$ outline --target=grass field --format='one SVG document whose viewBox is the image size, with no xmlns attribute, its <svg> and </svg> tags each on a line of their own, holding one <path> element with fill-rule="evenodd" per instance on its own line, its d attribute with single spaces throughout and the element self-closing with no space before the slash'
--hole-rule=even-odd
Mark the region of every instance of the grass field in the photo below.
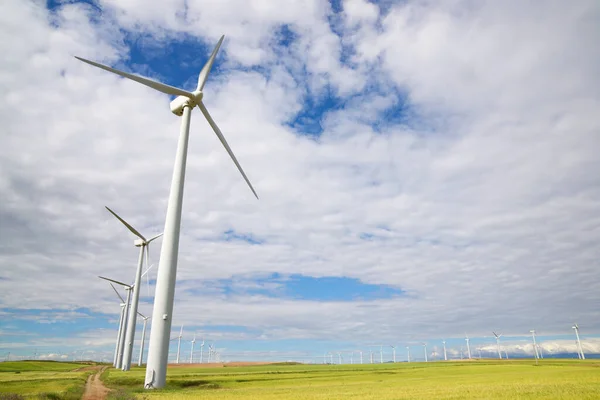
<svg viewBox="0 0 600 400">
<path fill-rule="evenodd" d="M 42 361 L 19 361 L 17 362 L 0 362 L 0 400 L 4 398 L 10 398 L 9 394 L 17 394 L 27 398 L 39 398 L 72 400 L 81 398 L 87 376 L 94 371 L 84 370 L 90 366 L 85 364 Z"/>
<path fill-rule="evenodd" d="M 138 367 L 127 373 L 111 369 L 104 373 L 104 380 L 107 386 L 150 399 L 333 399 L 578 399 L 600 399 L 600 361 L 559 360 L 543 359 L 538 366 L 531 360 L 411 363 L 371 365 L 273 365 L 265 366 L 210 368 L 178 367 L 169 369 L 166 389 L 146 392 L 142 388 L 145 370 Z"/>
</svg>

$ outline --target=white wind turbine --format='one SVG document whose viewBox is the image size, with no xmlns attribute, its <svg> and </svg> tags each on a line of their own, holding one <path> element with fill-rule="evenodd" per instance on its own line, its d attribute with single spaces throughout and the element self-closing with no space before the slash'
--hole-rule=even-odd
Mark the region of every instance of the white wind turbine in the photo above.
<svg viewBox="0 0 600 400">
<path fill-rule="evenodd" d="M 200 345 L 200 351 L 201 349 L 200 356 L 200 363 L 204 362 L 203 361 L 203 348 L 205 343 L 203 339 Z"/>
<path fill-rule="evenodd" d="M 177 338 L 178 340 L 177 355 L 176 363 L 179 364 L 180 360 L 180 353 L 182 334 L 183 330 L 183 326 L 182 324 L 179 336 Z"/>
<path fill-rule="evenodd" d="M 360 364 L 363 364 L 363 351 L 361 350 L 359 350 L 360 358 Z"/>
<path fill-rule="evenodd" d="M 134 245 L 140 249 L 134 284 L 133 285 L 133 296 L 131 304 L 131 311 L 127 320 L 127 324 L 125 340 L 125 348 L 123 354 L 122 368 L 125 372 L 130 370 L 133 350 L 133 346 L 135 334 L 139 299 L 140 283 L 142 275 L 142 269 L 144 258 L 144 250 L 146 253 L 146 261 L 148 264 L 149 250 L 149 244 L 156 239 L 163 235 L 162 233 L 147 239 L 121 217 L 108 207 L 104 207 L 116 218 L 132 233 L 139 238 L 134 241 Z"/>
<path fill-rule="evenodd" d="M 128 300 L 124 301 L 125 305 L 123 311 L 123 315 L 122 322 L 120 325 L 120 333 L 118 336 L 117 355 L 114 367 L 121 370 L 123 358 L 123 354 L 125 347 L 125 332 L 126 322 L 129 317 L 129 311 L 133 286 L 122 282 L 101 276 L 97 276 L 101 279 L 123 286 L 127 293 L 127 299 Z M 123 300 L 120 294 L 119 297 Z"/>
<path fill-rule="evenodd" d="M 396 363 L 396 346 L 392 345 L 389 346 L 392 348 L 393 352 L 393 363 Z"/>
<path fill-rule="evenodd" d="M 384 346 L 380 345 L 380 364 L 383 364 L 383 347 Z"/>
<path fill-rule="evenodd" d="M 109 283 L 121 301 L 120 304 L 121 311 L 120 312 L 120 317 L 118 330 L 116 342 L 115 347 L 113 362 L 113 366 L 116 367 L 119 354 L 119 349 L 121 341 L 121 336 L 122 338 L 124 323 L 123 325 L 126 303 L 126 302 L 111 282 Z"/>
<path fill-rule="evenodd" d="M 190 364 L 194 363 L 193 362 L 194 346 L 194 345 L 196 341 L 195 334 L 193 336 L 193 340 L 191 342 L 191 347 L 190 360 Z"/>
<path fill-rule="evenodd" d="M 465 339 L 466 341 L 467 349 L 468 359 L 471 359 L 470 341 L 470 340 L 468 336 L 467 335 Z"/>
<path fill-rule="evenodd" d="M 202 101 L 204 86 L 224 37 L 222 36 L 199 75 L 197 88 L 192 92 L 187 91 L 139 76 L 117 70 L 101 64 L 78 57 L 75 58 L 91 65 L 132 80 L 166 94 L 177 96 L 170 104 L 171 110 L 175 115 L 182 116 L 182 121 L 165 222 L 164 237 L 162 245 L 155 292 L 156 292 L 153 315 L 146 374 L 144 388 L 161 388 L 165 385 L 168 360 L 168 351 L 172 321 L 181 219 L 185 172 L 191 112 L 197 105 L 257 199 L 258 197 L 255 191 L 220 130 L 210 115 Z"/>
<path fill-rule="evenodd" d="M 407 352 L 407 362 L 411 363 L 410 362 L 410 347 L 408 346 L 406 346 Z"/>
<path fill-rule="evenodd" d="M 531 335 L 532 333 L 533 345 L 535 354 L 536 362 L 536 364 L 539 357 L 538 351 L 535 334 L 535 330 L 530 330 Z"/>
<path fill-rule="evenodd" d="M 446 347 L 446 343 L 445 338 L 442 342 L 443 344 L 444 360 L 447 361 L 447 354 Z"/>
<path fill-rule="evenodd" d="M 498 334 L 494 332 L 493 333 L 494 337 L 495 336 L 497 344 L 497 350 L 499 358 L 500 359 L 502 359 L 500 344 L 500 338 L 502 335 L 503 334 Z"/>
<path fill-rule="evenodd" d="M 423 343 L 424 351 L 425 358 L 425 362 L 428 362 L 427 345 L 426 343 Z"/>
<path fill-rule="evenodd" d="M 150 316 L 145 316 L 138 312 L 138 313 L 142 318 L 144 321 L 143 325 L 142 336 L 140 345 L 140 349 L 138 362 L 138 366 L 142 365 L 144 349 L 146 332 L 147 325 L 147 321 L 152 317 Z"/>
<path fill-rule="evenodd" d="M 575 323 L 572 327 L 572 329 L 574 329 L 576 335 L 578 351 L 578 355 L 580 359 L 585 359 L 585 355 L 582 347 L 579 335 L 579 328 L 577 324 Z"/>
</svg>

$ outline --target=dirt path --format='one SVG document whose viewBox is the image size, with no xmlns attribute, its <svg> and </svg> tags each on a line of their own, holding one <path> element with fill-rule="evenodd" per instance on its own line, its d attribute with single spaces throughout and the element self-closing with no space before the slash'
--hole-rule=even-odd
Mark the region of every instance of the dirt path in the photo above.
<svg viewBox="0 0 600 400">
<path fill-rule="evenodd" d="M 102 367 L 98 372 L 94 374 L 89 376 L 86 385 L 84 394 L 81 400 L 104 400 L 109 392 L 109 389 L 105 387 L 100 378 L 101 374 L 109 367 Z"/>
</svg>

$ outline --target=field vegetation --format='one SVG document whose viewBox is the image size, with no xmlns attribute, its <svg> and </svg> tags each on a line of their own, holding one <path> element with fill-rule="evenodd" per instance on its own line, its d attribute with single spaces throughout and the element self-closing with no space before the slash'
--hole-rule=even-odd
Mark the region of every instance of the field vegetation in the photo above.
<svg viewBox="0 0 600 400">
<path fill-rule="evenodd" d="M 47 361 L 20 361 L 16 362 L 0 362 L 0 400 L 39 399 L 71 400 L 80 399 L 83 394 L 86 380 L 90 373 L 94 373 L 93 364 L 72 363 Z"/>
<path fill-rule="evenodd" d="M 543 359 L 537 367 L 532 360 L 481 360 L 466 362 L 446 362 L 349 365 L 272 365 L 210 368 L 189 366 L 169 369 L 167 388 L 148 392 L 142 389 L 145 372 L 144 368 L 135 368 L 127 373 L 110 369 L 105 372 L 104 381 L 107 386 L 117 389 L 120 394 L 126 393 L 149 399 L 278 399 L 435 399 L 600 399 L 600 361 L 559 360 Z"/>
</svg>

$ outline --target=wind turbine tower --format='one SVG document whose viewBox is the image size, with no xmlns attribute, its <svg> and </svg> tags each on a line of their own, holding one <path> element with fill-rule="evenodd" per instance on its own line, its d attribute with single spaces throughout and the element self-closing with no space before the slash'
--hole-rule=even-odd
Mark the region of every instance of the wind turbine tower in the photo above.
<svg viewBox="0 0 600 400">
<path fill-rule="evenodd" d="M 380 345 L 380 364 L 383 364 L 383 347 L 384 346 Z"/>
<path fill-rule="evenodd" d="M 410 347 L 408 346 L 406 346 L 407 352 L 407 362 L 409 363 L 411 362 L 410 357 Z"/>
<path fill-rule="evenodd" d="M 499 358 L 500 359 L 502 359 L 501 350 L 499 341 L 502 334 L 498 334 L 494 332 L 493 333 L 496 339 L 497 345 L 497 350 Z"/>
<path fill-rule="evenodd" d="M 363 364 L 363 351 L 361 350 L 359 351 L 360 355 L 360 364 Z"/>
<path fill-rule="evenodd" d="M 180 362 L 180 353 L 181 341 L 182 337 L 183 325 L 181 327 L 180 333 L 178 337 L 178 341 L 177 354 L 176 363 L 179 364 Z"/>
<path fill-rule="evenodd" d="M 426 343 L 423 343 L 424 351 L 425 358 L 425 362 L 428 362 L 427 345 Z"/>
<path fill-rule="evenodd" d="M 146 332 L 147 324 L 147 322 L 150 317 L 151 316 L 145 316 L 140 313 L 137 313 L 142 317 L 144 321 L 143 325 L 142 336 L 140 347 L 139 357 L 138 362 L 138 366 L 142 365 L 144 349 Z"/>
<path fill-rule="evenodd" d="M 446 342 L 445 340 L 442 341 L 443 345 L 444 359 L 446 361 L 447 361 L 447 357 Z"/>
<path fill-rule="evenodd" d="M 201 345 L 200 343 L 200 347 L 201 351 L 200 356 L 200 363 L 204 362 L 203 361 L 203 348 L 205 343 L 203 338 Z"/>
<path fill-rule="evenodd" d="M 390 347 L 392 348 L 393 352 L 393 363 L 396 363 L 396 347 L 392 345 Z"/>
<path fill-rule="evenodd" d="M 468 337 L 467 335 L 466 338 L 465 337 L 467 347 L 468 359 L 471 359 L 470 342 L 469 338 Z"/>
<path fill-rule="evenodd" d="M 191 347 L 190 360 L 190 364 L 194 363 L 193 362 L 194 346 L 194 345 L 196 341 L 195 337 L 195 333 L 191 342 Z"/>
<path fill-rule="evenodd" d="M 182 121 L 166 214 L 164 234 L 157 277 L 147 365 L 144 388 L 161 388 L 165 386 L 173 311 L 178 254 L 187 153 L 191 112 L 197 105 L 257 199 L 258 197 L 255 191 L 232 151 L 225 138 L 209 113 L 203 102 L 203 90 L 217 53 L 225 37 L 222 36 L 199 75 L 197 88 L 192 92 L 187 91 L 142 77 L 117 70 L 101 64 L 78 57 L 82 61 L 91 65 L 132 80 L 166 94 L 177 96 L 171 103 L 171 111 L 176 115 L 182 117 Z"/>
<path fill-rule="evenodd" d="M 536 344 L 535 330 L 530 330 L 531 335 L 532 334 L 533 344 L 535 355 L 536 361 L 536 363 L 539 357 L 537 343 Z"/>
<path fill-rule="evenodd" d="M 578 354 L 581 359 L 585 359 L 584 351 L 583 350 L 580 339 L 579 334 L 579 329 L 577 324 L 572 325 L 572 329 L 574 329 L 576 335 L 578 351 L 580 353 Z"/>
</svg>

